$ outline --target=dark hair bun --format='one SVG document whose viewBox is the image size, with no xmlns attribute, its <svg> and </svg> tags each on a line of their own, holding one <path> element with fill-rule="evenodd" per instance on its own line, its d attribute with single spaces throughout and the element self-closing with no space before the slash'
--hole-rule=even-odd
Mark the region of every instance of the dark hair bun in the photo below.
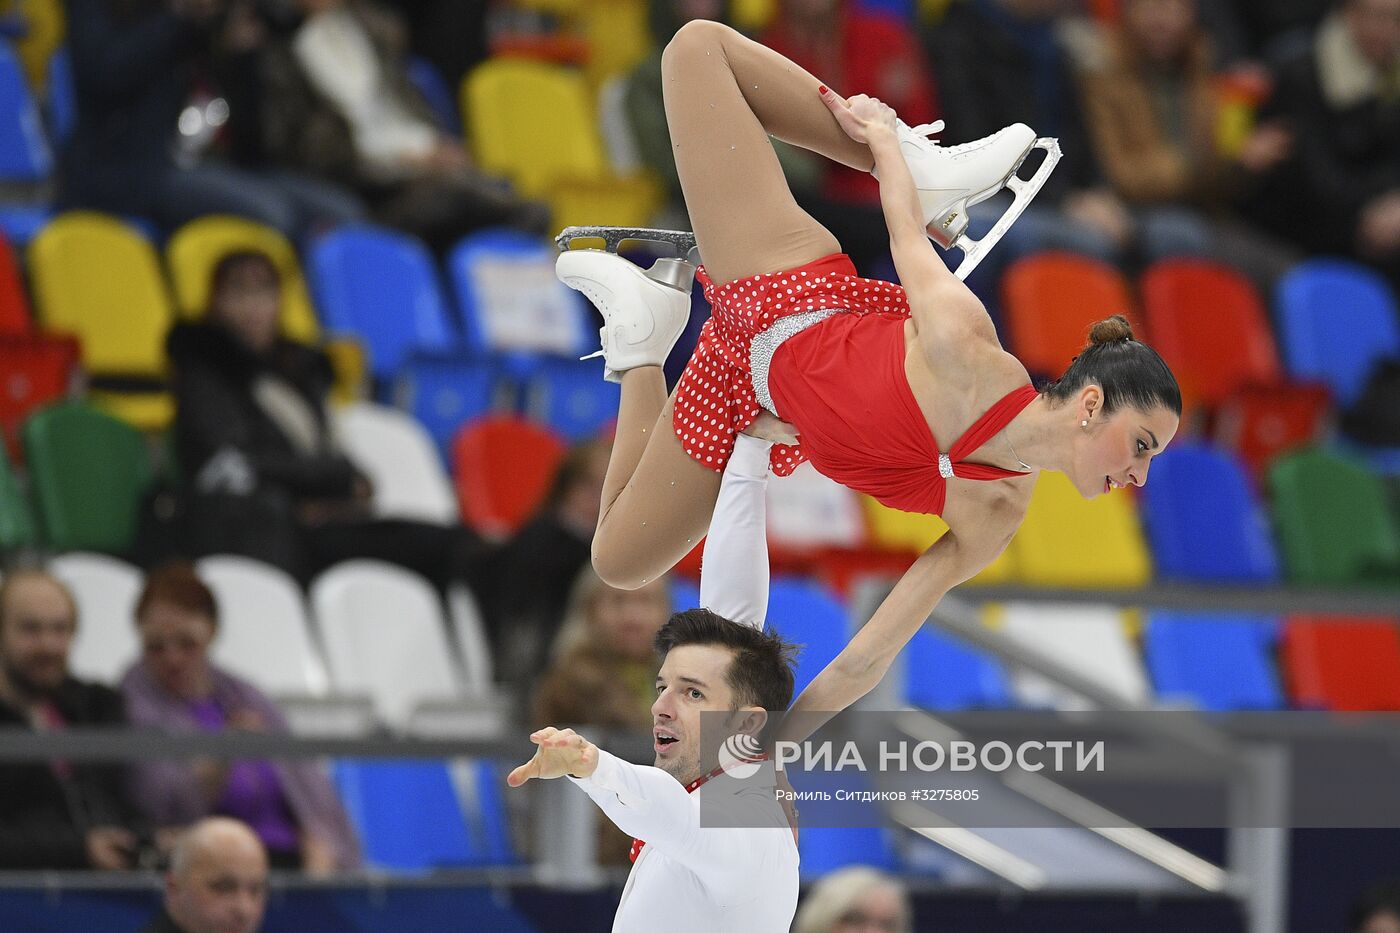
<svg viewBox="0 0 1400 933">
<path fill-rule="evenodd" d="M 1126 318 L 1121 315 L 1115 315 L 1099 321 L 1091 327 L 1089 337 L 1091 346 L 1118 341 L 1132 340 L 1134 335 L 1130 324 Z"/>
</svg>

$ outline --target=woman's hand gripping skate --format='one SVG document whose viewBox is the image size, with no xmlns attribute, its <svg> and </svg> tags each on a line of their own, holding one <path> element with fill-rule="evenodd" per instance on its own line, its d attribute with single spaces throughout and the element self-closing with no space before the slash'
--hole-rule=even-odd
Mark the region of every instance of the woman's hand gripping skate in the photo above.
<svg viewBox="0 0 1400 933">
<path fill-rule="evenodd" d="M 857 142 L 869 144 L 873 136 L 882 133 L 895 134 L 897 116 L 894 110 L 879 100 L 863 94 L 844 99 L 823 85 L 820 89 L 821 97 L 843 130 Z"/>
</svg>

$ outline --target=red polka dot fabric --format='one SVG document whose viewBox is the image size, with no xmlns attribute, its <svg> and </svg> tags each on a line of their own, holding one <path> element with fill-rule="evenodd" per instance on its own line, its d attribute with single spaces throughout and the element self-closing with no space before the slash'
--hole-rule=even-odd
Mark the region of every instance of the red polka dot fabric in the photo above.
<svg viewBox="0 0 1400 933">
<path fill-rule="evenodd" d="M 713 313 L 702 329 L 696 349 L 678 384 L 672 425 L 686 452 L 700 464 L 721 473 L 731 454 L 736 434 L 748 427 L 760 412 L 750 375 L 750 347 L 754 337 L 782 317 L 827 308 L 840 308 L 855 314 L 886 313 L 908 316 L 909 310 L 903 289 L 894 283 L 861 278 L 846 254 L 833 254 L 798 268 L 777 273 L 757 275 L 716 286 L 701 267 L 697 274 Z M 806 459 L 800 445 L 774 445 L 770 457 L 772 471 L 778 476 L 788 475 Z"/>
</svg>

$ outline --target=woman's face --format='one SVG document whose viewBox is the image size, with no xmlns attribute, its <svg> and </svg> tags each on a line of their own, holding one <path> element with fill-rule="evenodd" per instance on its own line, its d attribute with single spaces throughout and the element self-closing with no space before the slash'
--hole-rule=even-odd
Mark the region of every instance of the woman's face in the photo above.
<svg viewBox="0 0 1400 933">
<path fill-rule="evenodd" d="M 1123 26 L 1138 45 L 1154 62 L 1169 62 L 1181 56 L 1190 44 L 1196 25 L 1194 0 L 1133 0 L 1124 8 Z"/>
<path fill-rule="evenodd" d="M 1127 405 L 1106 416 L 1096 404 L 1088 411 L 1080 410 L 1081 418 L 1072 428 L 1076 433 L 1070 479 L 1083 497 L 1092 498 L 1116 488 L 1132 485 L 1141 486 L 1146 483 L 1151 462 L 1173 439 L 1179 426 L 1179 417 L 1160 405 L 1148 413 Z M 1089 422 L 1087 428 L 1082 425 L 1083 419 Z"/>
<path fill-rule="evenodd" d="M 832 933 L 904 933 L 900 892 L 889 885 L 881 884 L 869 888 L 838 920 L 832 929 Z"/>
<path fill-rule="evenodd" d="M 215 633 L 214 621 L 204 614 L 169 603 L 156 603 L 148 607 L 137 622 L 145 661 L 154 679 L 170 693 L 185 699 L 199 698 L 208 681 L 208 651 Z"/>
<path fill-rule="evenodd" d="M 596 598 L 590 618 L 591 627 L 596 637 L 618 654 L 631 660 L 646 661 L 654 658 L 653 641 L 657 632 L 669 617 L 671 607 L 667 588 L 663 580 L 656 580 L 636 590 L 626 591 L 604 586 Z"/>
<path fill-rule="evenodd" d="M 280 284 L 276 273 L 270 262 L 256 259 L 249 259 L 236 263 L 225 272 L 211 299 L 211 316 L 226 327 L 243 343 L 255 352 L 263 352 L 271 348 L 277 337 L 280 314 Z"/>
</svg>

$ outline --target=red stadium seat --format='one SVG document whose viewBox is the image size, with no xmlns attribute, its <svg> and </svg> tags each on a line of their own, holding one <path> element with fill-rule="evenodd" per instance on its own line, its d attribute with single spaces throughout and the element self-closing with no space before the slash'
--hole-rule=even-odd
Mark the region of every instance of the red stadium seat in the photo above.
<svg viewBox="0 0 1400 933">
<path fill-rule="evenodd" d="M 1275 385 L 1243 387 L 1223 400 L 1217 411 L 1213 433 L 1218 443 L 1234 450 L 1258 478 L 1262 478 L 1269 464 L 1277 457 L 1291 450 L 1312 444 L 1322 433 L 1331 412 L 1330 391 L 1320 383 L 1283 382 Z"/>
<path fill-rule="evenodd" d="M 1142 327 L 1133 305 L 1127 282 L 1114 268 L 1096 260 L 1068 253 L 1046 252 L 1020 259 L 1008 268 L 1001 283 L 1009 348 L 1032 374 L 1058 378 L 1086 343 L 1090 325 L 1113 314 L 1122 314 L 1132 323 L 1135 333 L 1142 337 Z"/>
<path fill-rule="evenodd" d="M 452 445 L 453 474 L 462 514 L 467 522 L 485 536 L 499 538 L 508 536 L 520 528 L 543 502 L 566 448 L 558 436 L 534 423 L 514 417 L 484 417 L 468 424 L 456 436 Z"/>
<path fill-rule="evenodd" d="M 80 345 L 73 337 L 40 334 L 24 335 L 0 334 L 0 395 L 0 426 L 13 461 L 19 462 L 23 456 L 18 434 L 20 425 L 33 410 L 68 395 L 80 358 Z"/>
<path fill-rule="evenodd" d="M 1284 376 L 1264 305 L 1251 283 L 1231 268 L 1206 260 L 1181 259 L 1158 262 L 1145 271 L 1140 281 L 1143 310 L 1155 347 L 1176 374 L 1188 407 L 1200 404 L 1213 408 L 1242 386 L 1278 383 Z"/>
<path fill-rule="evenodd" d="M 9 241 L 0 234 L 0 335 L 5 336 L 30 334 L 33 330 L 31 311 L 17 260 Z"/>
<path fill-rule="evenodd" d="M 1297 616 L 1287 622 L 1281 644 L 1281 660 L 1289 690 L 1295 704 L 1302 707 L 1344 711 L 1400 710 L 1400 623 L 1387 617 L 1324 618 L 1313 616 Z"/>
</svg>

